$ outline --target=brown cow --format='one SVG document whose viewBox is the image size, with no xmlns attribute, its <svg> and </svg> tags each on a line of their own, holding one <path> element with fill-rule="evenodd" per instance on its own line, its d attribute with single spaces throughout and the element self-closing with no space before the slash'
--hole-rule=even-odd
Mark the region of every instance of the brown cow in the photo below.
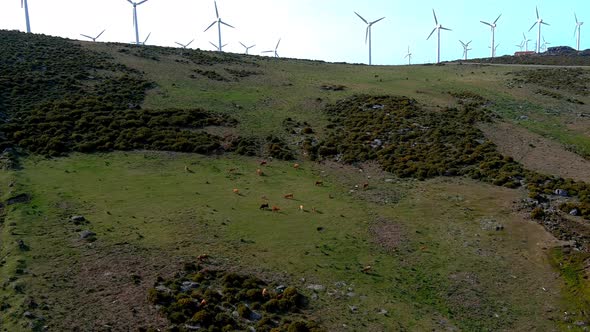
<svg viewBox="0 0 590 332">
<path fill-rule="evenodd" d="M 276 206 L 272 206 L 272 212 L 279 212 L 280 210 L 280 208 Z"/>
<path fill-rule="evenodd" d="M 287 193 L 289 194 L 285 194 L 284 197 L 286 199 L 294 199 L 294 194 L 292 193 Z"/>
</svg>

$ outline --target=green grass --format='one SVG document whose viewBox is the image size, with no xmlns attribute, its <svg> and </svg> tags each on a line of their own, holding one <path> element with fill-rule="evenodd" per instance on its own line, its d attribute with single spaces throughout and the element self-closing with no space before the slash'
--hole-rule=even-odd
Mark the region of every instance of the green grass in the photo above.
<svg viewBox="0 0 590 332">
<path fill-rule="evenodd" d="M 84 155 L 53 159 L 27 158 L 17 176 L 19 184 L 36 198 L 30 204 L 18 206 L 9 211 L 9 219 L 17 223 L 6 230 L 16 233 L 32 246 L 30 252 L 11 256 L 2 272 L 2 279 L 12 275 L 18 259 L 23 259 L 31 273 L 17 278 L 35 298 L 53 298 L 52 322 L 63 329 L 56 321 L 69 322 L 67 314 L 58 313 L 84 303 L 84 299 L 72 299 L 78 288 L 48 287 L 65 276 L 77 279 L 82 273 L 84 257 L 92 260 L 96 252 L 126 244 L 149 256 L 173 262 L 193 259 L 205 252 L 223 265 L 269 277 L 279 274 L 312 295 L 305 287 L 309 284 L 322 284 L 330 291 L 342 291 L 333 285 L 340 280 L 353 288 L 354 296 L 321 294 L 311 307 L 324 326 L 331 330 L 345 323 L 355 329 L 385 330 L 442 328 L 436 322 L 444 317 L 451 325 L 467 330 L 498 329 L 518 326 L 534 315 L 544 316 L 535 306 L 545 301 L 557 301 L 560 297 L 540 298 L 528 293 L 526 303 L 521 300 L 534 286 L 542 281 L 547 271 L 517 257 L 512 251 L 521 247 L 524 233 L 501 233 L 482 231 L 478 218 L 491 215 L 502 222 L 511 223 L 507 210 L 493 211 L 487 207 L 498 191 L 507 194 L 508 190 L 469 182 L 427 182 L 418 184 L 414 191 L 404 184 L 398 188 L 410 194 L 394 206 L 383 206 L 357 199 L 335 178 L 323 178 L 325 186 L 314 186 L 320 172 L 310 163 L 303 163 L 301 169 L 295 170 L 290 163 L 274 162 L 263 168 L 265 176 L 256 176 L 257 160 L 240 157 L 212 158 L 193 155 L 144 152 Z M 400 225 L 403 240 L 393 255 L 378 247 L 369 235 L 368 226 L 379 216 Z M 9 299 L 13 307 L 5 318 L 6 327 L 13 327 L 22 312 L 18 305 L 24 296 Z M 97 233 L 97 241 L 90 246 L 78 239 L 78 231 L 88 228 Z M 281 209 L 280 213 L 258 210 L 263 195 Z M 87 225 L 75 226 L 66 221 L 71 214 L 82 214 L 91 222 Z M 529 278 L 535 282 L 524 288 L 518 280 L 504 280 L 509 273 Z M 476 275 L 477 282 L 465 288 L 461 276 Z M 377 184 L 376 190 L 391 190 L 394 184 Z M 359 272 L 366 265 L 373 265 L 372 273 Z M 468 309 L 463 302 L 479 305 L 476 311 Z M 454 190 L 465 192 L 460 196 L 443 194 Z M 108 259 L 114 264 L 123 257 L 114 255 Z M 295 200 L 282 198 L 285 193 L 294 193 Z M 549 321 L 539 320 L 536 327 L 546 327 Z M 350 313 L 351 304 L 359 308 L 357 313 Z M 388 311 L 387 317 L 378 313 L 383 309 Z M 240 189 L 240 196 L 231 191 L 235 188 Z M 14 238 L 5 232 L 3 239 Z M 503 315 L 501 319 L 494 318 L 495 313 Z M 298 211 L 301 204 L 307 212 Z M 185 165 L 194 173 L 185 172 Z M 156 279 L 147 279 L 146 286 Z M 97 304 L 96 311 L 105 309 Z"/>
</svg>

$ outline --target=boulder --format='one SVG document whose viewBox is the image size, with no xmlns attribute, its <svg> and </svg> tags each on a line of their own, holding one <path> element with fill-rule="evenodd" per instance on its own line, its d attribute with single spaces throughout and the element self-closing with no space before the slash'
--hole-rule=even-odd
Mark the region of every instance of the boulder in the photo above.
<svg viewBox="0 0 590 332">
<path fill-rule="evenodd" d="M 80 238 L 83 239 L 88 239 L 86 240 L 94 239 L 96 237 L 96 233 L 93 232 L 89 230 L 85 230 L 81 232 L 80 233 Z"/>
<path fill-rule="evenodd" d="M 576 208 L 573 209 L 568 213 L 573 216 L 578 216 L 579 214 L 579 210 Z"/>
<path fill-rule="evenodd" d="M 84 216 L 76 215 L 75 216 L 71 216 L 70 221 L 75 222 L 84 222 L 86 220 Z"/>
<path fill-rule="evenodd" d="M 568 194 L 567 190 L 561 189 L 557 189 L 554 191 L 555 195 L 557 195 L 563 197 L 567 197 L 568 195 Z"/>
</svg>

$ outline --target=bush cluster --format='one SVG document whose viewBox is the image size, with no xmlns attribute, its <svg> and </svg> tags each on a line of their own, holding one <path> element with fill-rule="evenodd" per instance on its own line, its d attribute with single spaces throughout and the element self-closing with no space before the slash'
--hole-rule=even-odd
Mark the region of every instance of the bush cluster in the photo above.
<svg viewBox="0 0 590 332">
<path fill-rule="evenodd" d="M 301 310 L 306 307 L 307 300 L 295 287 L 277 288 L 272 287 L 256 277 L 217 270 L 205 269 L 196 266 L 195 270 L 187 271 L 178 274 L 176 278 L 168 280 L 160 279 L 155 286 L 148 291 L 148 300 L 151 304 L 158 305 L 160 309 L 168 318 L 171 323 L 180 326 L 200 326 L 202 330 L 215 331 L 223 331 L 246 330 L 253 327 L 258 331 L 323 331 L 316 323 L 307 320 Z"/>
</svg>

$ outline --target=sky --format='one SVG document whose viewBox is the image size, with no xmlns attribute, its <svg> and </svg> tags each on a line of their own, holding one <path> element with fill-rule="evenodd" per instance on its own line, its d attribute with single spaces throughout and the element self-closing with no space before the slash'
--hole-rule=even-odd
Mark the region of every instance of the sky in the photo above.
<svg viewBox="0 0 590 332">
<path fill-rule="evenodd" d="M 462 59 L 463 49 L 459 41 L 472 41 L 469 58 L 490 56 L 491 35 L 490 28 L 479 21 L 492 22 L 501 14 L 496 32 L 497 55 L 514 54 L 523 38 L 523 31 L 531 41 L 528 48 L 533 50 L 536 40 L 536 27 L 528 33 L 529 28 L 536 21 L 535 6 L 538 6 L 541 18 L 551 25 L 542 27 L 542 34 L 550 46 L 564 45 L 574 47 L 575 11 L 580 21 L 588 21 L 582 28 L 581 49 L 590 48 L 590 0 L 584 0 L 415 0 L 411 1 L 387 0 L 217 0 L 220 18 L 236 28 L 222 27 L 222 42 L 228 44 L 223 51 L 241 53 L 245 51 L 239 42 L 256 46 L 250 50 L 250 54 L 259 54 L 263 51 L 272 50 L 281 37 L 278 53 L 282 57 L 322 60 L 332 62 L 368 63 L 368 46 L 365 42 L 366 24 L 354 14 L 355 10 L 369 22 L 386 17 L 372 27 L 372 62 L 376 65 L 396 65 L 407 64 L 406 54 L 409 46 L 413 63 L 431 63 L 436 61 L 436 34 L 426 40 L 435 25 L 432 13 L 434 9 L 440 23 L 453 31 L 441 31 L 441 61 Z M 135 40 L 131 5 L 125 0 L 28 0 L 31 32 L 82 40 L 80 34 L 95 35 L 106 29 L 99 41 L 130 43 Z M 217 27 L 204 31 L 216 18 L 213 0 L 150 0 L 137 7 L 140 41 L 152 32 L 147 44 L 176 47 L 175 41 L 185 44 L 195 39 L 190 48 L 214 50 L 210 42 L 217 43 Z M 19 0 L 0 0 L 0 29 L 25 31 L 25 15 Z"/>
</svg>

